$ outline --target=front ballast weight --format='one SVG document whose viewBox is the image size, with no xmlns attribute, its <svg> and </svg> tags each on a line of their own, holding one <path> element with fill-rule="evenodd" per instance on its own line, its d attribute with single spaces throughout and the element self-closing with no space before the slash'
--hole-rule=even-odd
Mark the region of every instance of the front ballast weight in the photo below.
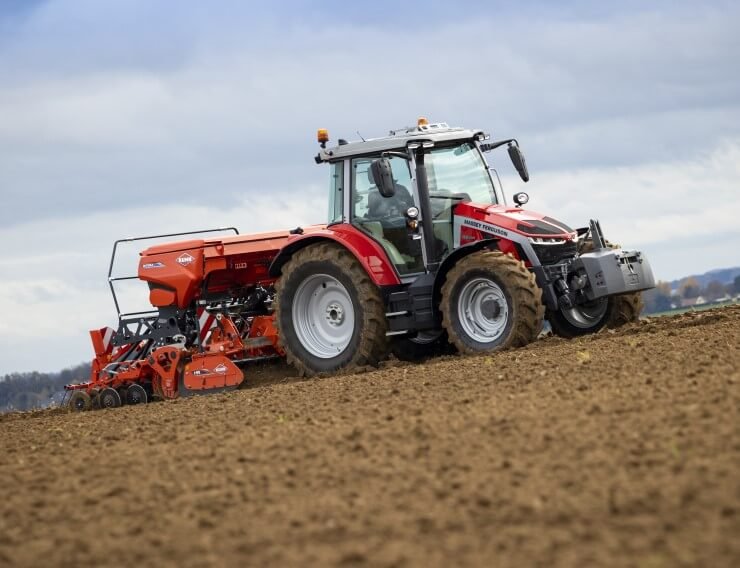
<svg viewBox="0 0 740 568">
<path fill-rule="evenodd" d="M 579 230 L 579 250 L 577 255 L 563 263 L 548 268 L 552 279 L 546 285 L 556 293 L 556 304 L 549 303 L 546 316 L 555 334 L 568 338 L 597 332 L 605 326 L 615 328 L 637 320 L 643 308 L 641 292 L 655 286 L 652 269 L 646 257 L 639 251 L 622 249 L 609 243 L 604 237 L 599 221 L 592 220 L 588 229 Z"/>
<path fill-rule="evenodd" d="M 588 284 L 583 291 L 589 300 L 594 300 L 604 297 L 638 292 L 655 287 L 655 280 L 650 264 L 640 251 L 615 249 L 608 246 L 607 242 L 603 236 L 599 222 L 592 219 L 590 223 L 590 232 L 594 250 L 581 254 L 574 262 L 572 268 L 577 272 L 582 270 L 587 277 Z"/>
</svg>

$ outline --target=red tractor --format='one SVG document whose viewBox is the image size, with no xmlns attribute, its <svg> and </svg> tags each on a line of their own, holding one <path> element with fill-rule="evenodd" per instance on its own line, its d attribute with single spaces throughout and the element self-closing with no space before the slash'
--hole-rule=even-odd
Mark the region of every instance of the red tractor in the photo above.
<svg viewBox="0 0 740 568">
<path fill-rule="evenodd" d="M 89 382 L 72 386 L 71 408 L 109 407 L 149 400 L 153 395 L 169 398 L 237 387 L 243 380 L 242 366 L 256 360 L 286 356 L 289 363 L 307 376 L 378 364 L 391 351 L 404 360 L 419 360 L 453 347 L 461 353 L 478 353 L 525 345 L 538 337 L 545 317 L 556 334 L 569 338 L 638 319 L 641 308 L 640 292 L 655 285 L 649 262 L 641 252 L 616 248 L 607 243 L 597 221 L 576 230 L 555 219 L 520 207 L 528 201 L 525 193 L 514 195 L 515 207 L 507 206 L 496 172 L 487 163 L 484 154 L 504 145 L 522 180 L 530 178 L 516 139 L 493 141 L 483 132 L 420 121 L 417 126 L 393 131 L 386 137 L 349 143 L 341 138 L 335 147 L 327 148 L 328 132 L 319 129 L 317 164 L 329 164 L 329 223 L 258 235 L 203 238 L 157 245 L 141 251 L 137 277 L 148 284 L 152 312 L 119 314 L 119 326 L 91 331 L 96 354 Z M 119 242 L 115 243 L 109 278 L 118 310 L 112 270 Z"/>
</svg>

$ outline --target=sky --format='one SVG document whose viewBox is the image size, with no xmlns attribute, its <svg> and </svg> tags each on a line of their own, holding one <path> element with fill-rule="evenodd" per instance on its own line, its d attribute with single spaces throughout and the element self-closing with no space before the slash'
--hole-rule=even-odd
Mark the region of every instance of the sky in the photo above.
<svg viewBox="0 0 740 568">
<path fill-rule="evenodd" d="M 106 279 L 112 242 L 124 237 L 235 225 L 243 234 L 325 221 L 329 171 L 314 163 L 316 128 L 328 128 L 333 139 L 382 136 L 425 115 L 432 121 L 485 130 L 497 138 L 517 137 L 526 155 L 532 181 L 525 185 L 517 178 L 505 152 L 487 155 L 501 174 L 507 196 L 526 189 L 532 208 L 579 227 L 598 217 L 609 240 L 646 252 L 658 278 L 666 280 L 740 263 L 740 34 L 735 33 L 740 11 L 738 2 L 462 2 L 279 2 L 127 0 L 0 0 L 0 372 L 57 370 L 93 357 L 87 330 L 117 323 Z M 128 250 L 134 272 L 135 248 Z"/>
</svg>

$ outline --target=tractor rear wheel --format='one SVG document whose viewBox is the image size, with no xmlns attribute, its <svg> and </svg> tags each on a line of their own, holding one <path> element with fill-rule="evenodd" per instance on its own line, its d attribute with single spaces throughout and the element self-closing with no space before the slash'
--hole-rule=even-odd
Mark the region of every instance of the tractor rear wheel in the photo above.
<svg viewBox="0 0 740 568">
<path fill-rule="evenodd" d="M 279 340 L 289 362 L 304 376 L 310 376 L 369 365 L 376 366 L 387 354 L 386 325 L 384 305 L 380 291 L 354 256 L 341 246 L 331 243 L 321 243 L 308 246 L 296 252 L 283 268 L 282 273 L 276 284 L 276 323 L 279 330 Z"/>
<path fill-rule="evenodd" d="M 641 291 L 632 293 L 600 298 L 587 303 L 576 305 L 569 309 L 560 308 L 556 311 L 548 310 L 546 317 L 550 323 L 554 333 L 559 336 L 569 338 L 596 333 L 604 327 L 616 328 L 638 320 L 644 306 Z M 592 240 L 585 240 L 581 246 L 580 254 L 590 252 L 594 249 Z M 617 249 L 621 246 L 606 242 L 609 248 Z"/>
<path fill-rule="evenodd" d="M 441 311 L 444 327 L 452 344 L 462 353 L 476 353 L 523 346 L 536 339 L 542 327 L 544 309 L 541 299 L 541 292 L 536 283 L 534 276 L 523 263 L 512 256 L 498 251 L 481 251 L 472 253 L 458 261 L 448 274 L 442 289 Z"/>
</svg>

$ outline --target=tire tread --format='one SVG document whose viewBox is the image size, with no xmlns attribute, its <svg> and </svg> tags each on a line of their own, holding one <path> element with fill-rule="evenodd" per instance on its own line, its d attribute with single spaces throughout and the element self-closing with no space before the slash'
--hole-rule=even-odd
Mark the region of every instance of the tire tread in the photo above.
<svg viewBox="0 0 740 568">
<path fill-rule="evenodd" d="M 541 330 L 545 309 L 541 299 L 541 294 L 533 273 L 529 271 L 523 263 L 510 254 L 505 254 L 499 251 L 479 251 L 470 254 L 458 261 L 454 267 L 450 270 L 442 287 L 442 299 L 441 306 L 443 327 L 447 330 L 450 341 L 460 353 L 472 354 L 480 352 L 466 344 L 456 332 L 453 325 L 451 294 L 457 282 L 472 270 L 480 269 L 494 272 L 510 293 L 513 305 L 512 316 L 514 320 L 512 329 L 505 341 L 497 346 L 494 350 L 523 346 L 535 340 Z"/>
<path fill-rule="evenodd" d="M 353 255 L 343 247 L 334 243 L 324 242 L 307 246 L 297 251 L 283 267 L 281 275 L 276 282 L 275 307 L 275 324 L 278 331 L 279 345 L 285 351 L 287 362 L 296 368 L 301 376 L 309 377 L 326 373 L 317 371 L 309 367 L 300 357 L 286 339 L 285 333 L 280 333 L 280 324 L 282 305 L 280 300 L 284 287 L 284 283 L 289 281 L 291 275 L 303 265 L 309 262 L 332 261 L 353 281 L 362 303 L 364 317 L 359 344 L 353 357 L 347 364 L 327 372 L 332 373 L 360 368 L 367 366 L 376 366 L 387 356 L 388 344 L 386 336 L 387 325 L 383 300 L 379 289 L 371 280 L 366 271 Z"/>
</svg>

